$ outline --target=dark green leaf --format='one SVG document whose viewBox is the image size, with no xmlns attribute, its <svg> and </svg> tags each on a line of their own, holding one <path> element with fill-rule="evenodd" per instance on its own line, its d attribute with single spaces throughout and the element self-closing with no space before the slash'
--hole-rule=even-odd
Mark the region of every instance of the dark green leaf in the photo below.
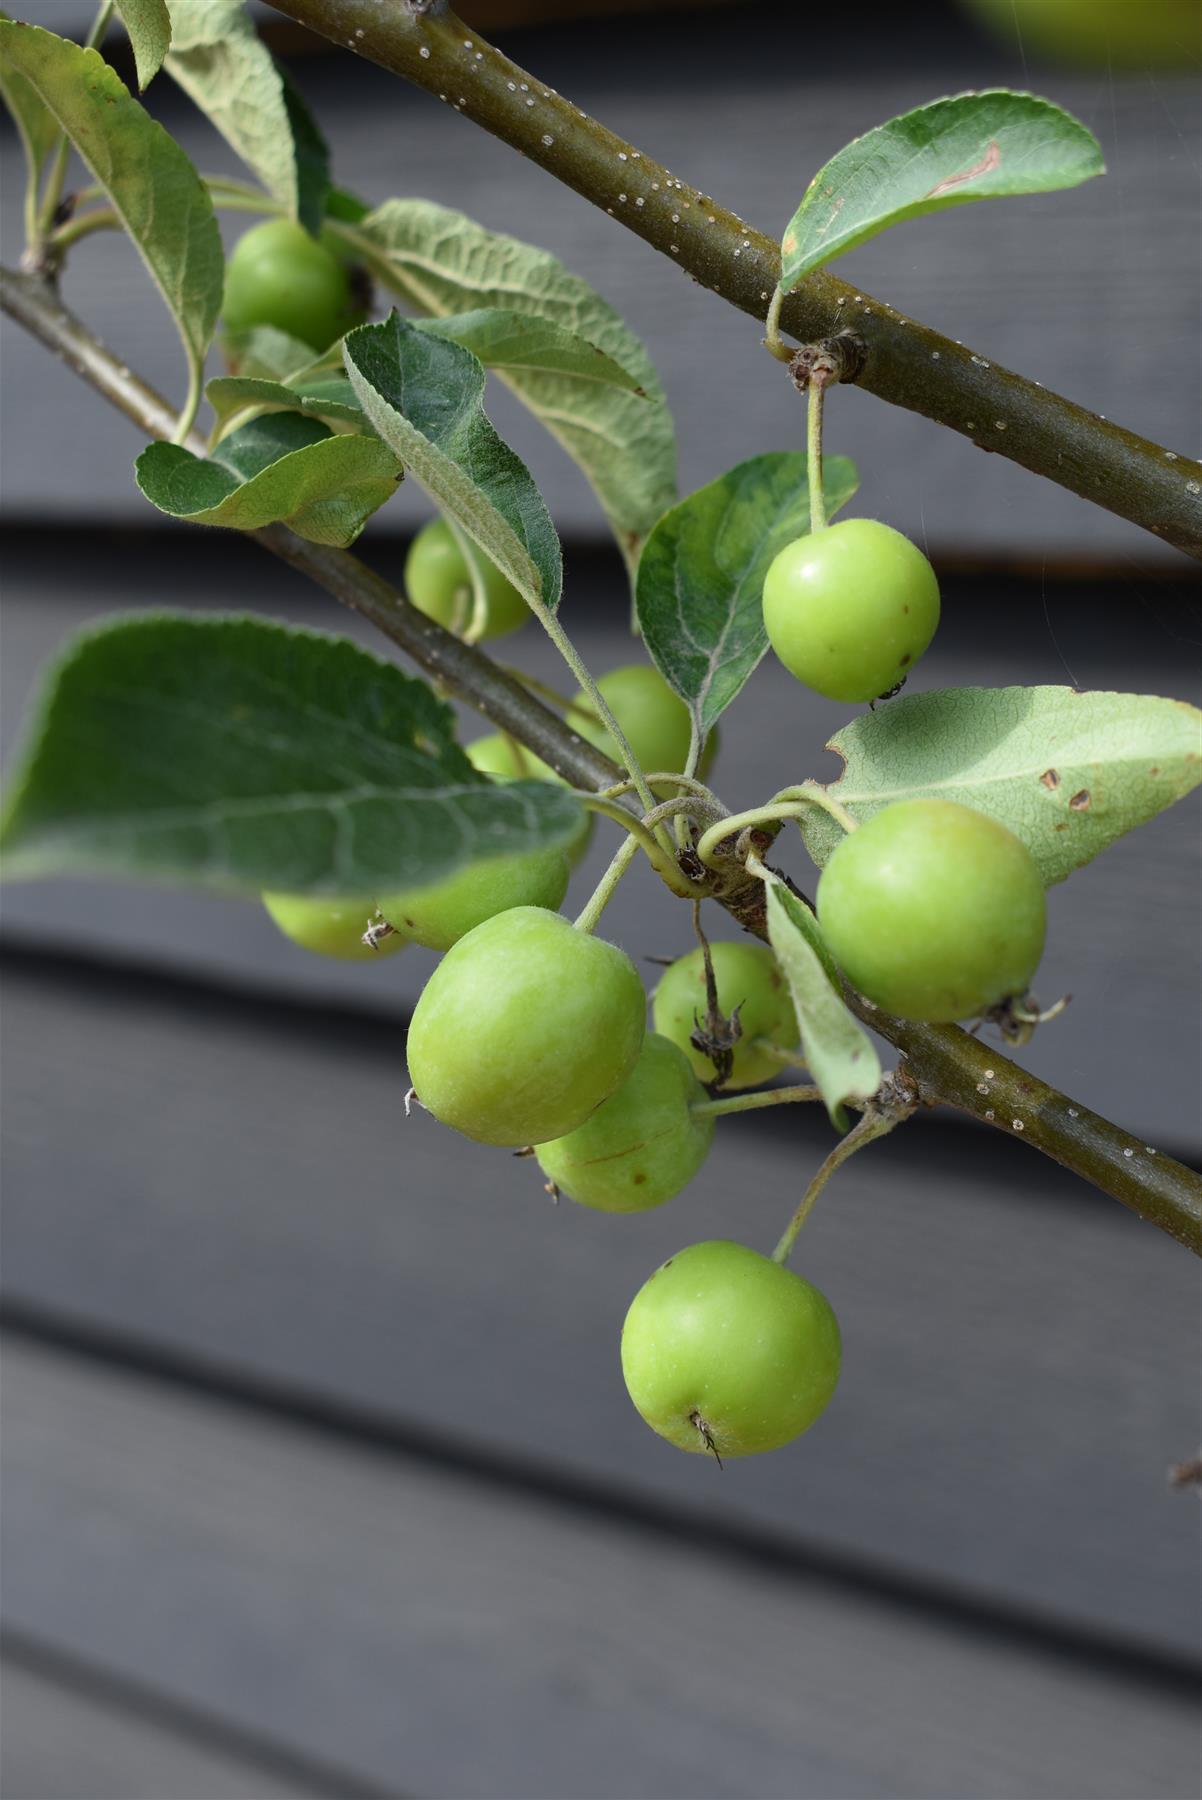
<svg viewBox="0 0 1202 1800">
<path fill-rule="evenodd" d="M 304 98 L 286 71 L 280 69 L 284 100 L 291 129 L 296 171 L 296 203 L 299 222 L 314 235 L 320 231 L 325 214 L 330 187 L 330 158 L 328 145 L 317 121 Z"/>
<path fill-rule="evenodd" d="M 116 0 L 116 9 L 123 22 L 133 50 L 139 89 L 144 92 L 162 64 L 171 44 L 171 20 L 165 0 Z"/>
<path fill-rule="evenodd" d="M 369 215 L 371 208 L 350 191 L 332 186 L 327 193 L 325 210 L 327 218 L 351 224 L 357 223 Z"/>
<path fill-rule="evenodd" d="M 438 316 L 496 307 L 547 320 L 598 348 L 627 371 L 645 398 L 559 372 L 505 368 L 500 375 L 573 457 L 595 489 L 625 556 L 633 567 L 644 536 L 675 498 L 676 454 L 674 430 L 661 385 L 645 349 L 611 306 L 550 254 L 509 237 L 491 233 L 463 215 L 428 202 L 397 199 L 385 203 L 353 230 L 353 242 L 377 279 L 422 312 Z"/>
<path fill-rule="evenodd" d="M 781 287 L 789 293 L 806 274 L 898 222 L 979 199 L 1050 191 L 1074 186 L 1104 172 L 1099 143 L 1082 124 L 1060 108 L 1034 96 L 997 89 L 939 100 L 893 119 L 855 140 L 818 171 L 783 236 Z"/>
<path fill-rule="evenodd" d="M 499 437 L 481 409 L 486 373 L 476 357 L 457 344 L 434 337 L 394 313 L 388 321 L 355 329 L 344 339 L 344 356 L 354 389 L 370 422 L 413 475 L 528 600 L 556 609 L 560 594 L 562 573 L 560 545 L 545 505 L 525 465 Z"/>
<path fill-rule="evenodd" d="M 1062 880 L 1113 842 L 1185 795 L 1202 780 L 1202 712 L 1184 703 L 1156 696 L 1074 690 L 1055 686 L 942 690 L 895 700 L 850 722 L 827 746 L 845 759 L 845 770 L 830 792 L 859 821 L 895 800 L 931 795 L 958 802 L 998 819 L 1027 844 L 1047 886 Z M 827 814 L 814 807 L 800 822 L 810 856 L 822 867 L 844 833 Z"/>
<path fill-rule="evenodd" d="M 196 380 L 220 307 L 224 267 L 221 243 L 208 192 L 186 155 L 163 128 L 151 118 L 95 50 L 85 50 L 36 27 L 0 21 L 0 54 L 29 83 L 72 141 L 78 153 L 105 189 L 173 314 Z"/>
<path fill-rule="evenodd" d="M 833 1123 L 842 1131 L 847 1126 L 842 1104 L 849 1099 L 867 1099 L 879 1089 L 881 1077 L 880 1061 L 871 1039 L 842 1001 L 833 962 L 813 913 L 781 882 L 775 879 L 766 886 L 767 916 L 770 943 L 790 989 L 801 1035 L 801 1056 L 820 1090 Z"/>
<path fill-rule="evenodd" d="M 377 437 L 334 435 L 320 421 L 291 412 L 266 415 L 230 433 L 206 460 L 175 444 L 153 444 L 137 459 L 136 476 L 141 491 L 159 510 L 191 522 L 251 531 L 281 521 L 310 541 L 344 547 L 355 541 L 367 520 L 393 493 L 402 474 L 395 457 Z"/>
<path fill-rule="evenodd" d="M 646 542 L 638 568 L 636 595 L 638 623 L 650 654 L 670 684 L 693 711 L 703 736 L 740 691 L 767 649 L 761 602 L 763 582 L 771 561 L 786 544 L 809 531 L 809 495 L 804 452 L 767 453 L 742 463 L 666 512 Z M 828 513 L 833 514 L 855 491 L 859 481 L 854 465 L 844 457 L 824 460 L 824 483 Z"/>
<path fill-rule="evenodd" d="M 257 620 L 141 615 L 78 637 L 48 679 L 31 743 L 9 793 L 0 834 L 4 874 L 13 877 L 98 873 L 190 883 L 227 891 L 360 894 L 437 882 L 471 861 L 569 842 L 580 825 L 580 804 L 561 785 L 544 782 L 493 783 L 476 772 L 453 740 L 453 715 L 425 684 L 341 639 Z"/>
</svg>

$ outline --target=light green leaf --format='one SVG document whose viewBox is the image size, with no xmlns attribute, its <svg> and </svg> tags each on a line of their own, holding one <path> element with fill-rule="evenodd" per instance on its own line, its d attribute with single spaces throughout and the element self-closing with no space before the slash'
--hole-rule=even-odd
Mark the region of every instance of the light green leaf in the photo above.
<svg viewBox="0 0 1202 1800">
<path fill-rule="evenodd" d="M 812 913 L 781 881 L 773 880 L 766 887 L 768 938 L 791 992 L 801 1036 L 801 1057 L 820 1090 L 833 1123 L 841 1130 L 846 1129 L 845 1100 L 870 1098 L 880 1086 L 881 1070 L 877 1052 L 868 1034 L 848 1010 L 841 998 L 835 966 Z"/>
<path fill-rule="evenodd" d="M 674 430 L 661 385 L 644 347 L 616 313 L 586 282 L 568 272 L 554 256 L 509 237 L 490 233 L 465 216 L 425 201 L 390 200 L 347 232 L 377 280 L 424 313 L 438 316 L 495 307 L 549 321 L 591 344 L 626 370 L 645 397 L 557 371 L 505 368 L 500 375 L 577 462 L 593 486 L 632 570 L 644 536 L 675 498 L 676 454 Z"/>
<path fill-rule="evenodd" d="M 902 220 L 981 199 L 1050 191 L 1075 186 L 1105 171 L 1097 140 L 1080 122 L 1054 104 L 1030 95 L 997 89 L 943 99 L 901 115 L 856 139 L 818 171 L 782 239 L 782 288 L 789 293 L 808 273 Z"/>
<path fill-rule="evenodd" d="M 160 68 L 171 45 L 171 19 L 165 0 L 116 0 L 116 9 L 123 22 L 133 50 L 139 89 L 144 92 Z"/>
<path fill-rule="evenodd" d="M 924 796 L 944 797 L 996 818 L 1022 839 L 1033 855 L 1046 886 L 1058 883 L 1116 840 L 1185 795 L 1202 780 L 1202 711 L 1164 697 L 1105 692 L 1081 692 L 1061 686 L 947 689 L 899 699 L 859 717 L 835 735 L 828 747 L 845 759 L 845 771 L 829 791 L 859 822 L 895 800 Z M 822 866 L 842 838 L 840 826 L 815 807 L 800 821 L 806 845 L 816 864 Z"/>
<path fill-rule="evenodd" d="M 581 381 L 597 382 L 645 397 L 635 377 L 618 362 L 576 334 L 546 319 L 531 319 L 506 308 L 487 308 L 418 323 L 420 329 L 468 348 L 486 367 L 500 371 L 508 369 L 570 376 Z"/>
<path fill-rule="evenodd" d="M 250 407 L 262 412 L 295 412 L 321 420 L 335 427 L 348 427 L 361 434 L 370 432 L 349 380 L 343 374 L 323 379 L 297 380 L 293 383 L 259 378 L 232 376 L 214 378 L 206 385 L 206 396 L 214 410 L 219 428 L 235 415 Z"/>
<path fill-rule="evenodd" d="M 328 179 L 328 155 L 321 134 L 294 88 L 290 91 L 268 48 L 260 39 L 243 0 L 171 0 L 173 46 L 164 66 L 289 215 L 315 231 L 320 223 Z"/>
<path fill-rule="evenodd" d="M 777 452 L 749 459 L 679 503 L 661 518 L 644 547 L 637 573 L 636 602 L 639 626 L 648 650 L 664 677 L 689 706 L 703 736 L 735 698 L 767 650 L 761 599 L 764 579 L 771 561 L 788 543 L 809 531 L 809 493 L 804 452 Z M 846 458 L 824 459 L 824 486 L 830 515 L 849 500 L 859 484 L 855 466 Z"/>
<path fill-rule="evenodd" d="M 386 322 L 354 329 L 344 340 L 344 357 L 353 387 L 369 421 L 423 487 L 528 600 L 554 610 L 561 594 L 562 568 L 559 542 L 545 505 L 525 465 L 499 437 L 481 408 L 486 373 L 476 357 L 457 344 L 436 338 L 394 313 Z"/>
<path fill-rule="evenodd" d="M 224 265 L 220 238 L 209 195 L 190 161 L 166 131 L 151 118 L 95 50 L 85 50 L 37 27 L 0 21 L 0 54 L 31 86 L 71 140 L 84 162 L 105 189 L 173 314 L 185 348 L 191 374 L 197 382 L 220 305 Z"/>
<path fill-rule="evenodd" d="M 221 342 L 231 373 L 239 377 L 281 380 L 307 368 L 314 360 L 312 347 L 271 326 L 257 326 L 242 331 L 227 333 Z"/>
<path fill-rule="evenodd" d="M 58 123 L 35 89 L 10 59 L 6 41 L 0 39 L 0 93 L 21 137 L 31 178 L 36 181 L 46 160 L 53 150 L 60 134 Z M 0 22 L 12 24 L 9 13 L 0 10 Z"/>
<path fill-rule="evenodd" d="M 453 740 L 453 715 L 425 684 L 342 639 L 253 619 L 140 614 L 77 637 L 45 682 L 32 737 L 9 793 L 0 830 L 3 873 L 11 877 L 96 874 L 157 879 L 255 895 L 266 888 L 298 893 L 358 895 L 437 882 L 473 861 L 570 842 L 580 826 L 582 808 L 565 787 L 547 782 L 494 783 L 476 772 Z"/>
<path fill-rule="evenodd" d="M 149 446 L 136 461 L 136 480 L 145 497 L 161 511 L 193 523 L 251 531 L 282 521 L 309 541 L 344 547 L 354 542 L 371 514 L 390 498 L 401 478 L 401 469 L 388 447 L 375 437 L 334 435 L 320 422 L 293 412 L 267 415 L 233 431 L 206 460 L 179 446 L 159 443 Z"/>
</svg>

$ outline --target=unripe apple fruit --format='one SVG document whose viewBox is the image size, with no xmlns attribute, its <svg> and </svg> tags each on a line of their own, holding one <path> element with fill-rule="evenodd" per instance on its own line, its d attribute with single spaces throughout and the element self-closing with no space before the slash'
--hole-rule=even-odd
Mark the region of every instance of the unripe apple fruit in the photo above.
<svg viewBox="0 0 1202 1800">
<path fill-rule="evenodd" d="M 651 1032 L 645 1037 L 639 1059 L 623 1084 L 573 1133 L 539 1146 L 537 1156 L 544 1173 L 575 1202 L 604 1211 L 622 1213 L 648 1210 L 670 1200 L 689 1183 L 707 1158 L 713 1136 L 714 1118 L 694 1115 L 692 1105 L 707 1098 L 682 1052 L 664 1038 Z"/>
<path fill-rule="evenodd" d="M 356 322 L 347 272 L 340 260 L 295 221 L 281 218 L 255 225 L 237 241 L 227 264 L 222 312 L 227 329 L 236 333 L 261 325 L 270 325 L 322 353 Z"/>
<path fill-rule="evenodd" d="M 787 1051 L 797 1048 L 800 1039 L 791 996 L 770 949 L 762 944 L 747 942 L 714 942 L 710 946 L 720 1012 L 728 1018 L 737 1010 L 741 1034 L 733 1047 L 731 1072 L 724 1088 L 734 1090 L 760 1085 L 778 1072 L 782 1064 L 755 1044 L 759 1038 Z M 703 1027 L 708 1009 L 704 957 L 700 946 L 672 964 L 661 977 L 653 996 L 653 1027 L 682 1051 L 700 1080 L 713 1083 L 717 1072 L 711 1058 L 692 1043 L 691 1037 L 699 1021 Z"/>
<path fill-rule="evenodd" d="M 283 934 L 307 950 L 338 959 L 366 961 L 402 948 L 405 940 L 394 934 L 382 938 L 375 949 L 364 943 L 362 937 L 378 911 L 375 901 L 368 899 L 333 899 L 264 892 L 261 896 L 264 907 Z"/>
<path fill-rule="evenodd" d="M 621 1357 L 626 1386 L 637 1411 L 657 1433 L 685 1452 L 735 1457 L 777 1449 L 807 1430 L 827 1407 L 839 1379 L 841 1338 L 833 1310 L 818 1289 L 780 1264 L 738 1243 L 719 1240 L 695 1244 L 667 1260 L 640 1289 L 629 1309 L 622 1332 Z"/>
<path fill-rule="evenodd" d="M 571 868 L 563 849 L 554 848 L 496 857 L 470 864 L 438 883 L 380 896 L 379 911 L 395 932 L 430 949 L 446 951 L 485 920 L 516 907 L 558 908 L 566 892 Z"/>
<path fill-rule="evenodd" d="M 407 596 L 418 609 L 450 630 L 462 636 L 473 623 L 474 593 L 471 571 L 448 521 L 438 518 L 425 525 L 413 539 L 405 561 L 404 579 Z M 484 624 L 472 634 L 481 641 L 514 632 L 531 616 L 523 597 L 494 564 L 481 555 L 480 567 L 484 590 Z"/>
<path fill-rule="evenodd" d="M 688 708 L 652 664 L 637 664 L 617 668 L 599 679 L 597 687 L 615 717 L 644 773 L 684 771 L 692 738 Z M 575 695 L 565 720 L 571 729 L 622 767 L 624 757 L 610 734 L 597 717 L 588 696 L 580 689 Z M 715 753 L 716 732 L 710 733 L 702 759 L 701 772 L 707 771 Z M 677 790 L 662 789 L 665 797 Z"/>
<path fill-rule="evenodd" d="M 636 968 L 619 948 L 577 929 L 557 913 L 523 905 L 484 921 L 449 950 L 429 980 L 415 1007 L 408 1034 L 409 1074 L 420 1102 L 443 1122 L 479 1141 L 515 1147 L 541 1143 L 573 1131 L 623 1083 L 637 1061 L 645 1030 L 646 998 Z"/>
<path fill-rule="evenodd" d="M 787 544 L 770 565 L 762 590 L 765 631 L 778 658 L 800 681 L 823 696 L 846 702 L 868 702 L 886 694 L 905 678 L 929 644 L 938 623 L 940 606 L 937 580 L 928 560 L 907 537 L 879 521 L 849 518 Z"/>
<path fill-rule="evenodd" d="M 1038 868 L 1023 842 L 997 821 L 964 805 L 937 798 L 914 798 L 884 806 L 838 844 L 822 871 L 816 896 L 819 921 L 828 946 L 853 986 L 871 1001 L 904 1019 L 946 1023 L 974 1017 L 1012 996 L 1024 995 L 1041 958 L 1046 930 L 1046 898 Z"/>
</svg>

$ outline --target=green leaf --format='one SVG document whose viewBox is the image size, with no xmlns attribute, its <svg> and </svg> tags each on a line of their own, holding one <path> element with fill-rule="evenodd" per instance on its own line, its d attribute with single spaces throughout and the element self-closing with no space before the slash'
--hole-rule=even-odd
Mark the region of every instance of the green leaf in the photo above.
<svg viewBox="0 0 1202 1800">
<path fill-rule="evenodd" d="M 487 367 L 499 371 L 509 369 L 571 376 L 583 382 L 600 382 L 646 398 L 633 375 L 619 363 L 576 334 L 548 320 L 532 320 L 510 309 L 488 308 L 419 323 L 419 329 L 466 347 Z"/>
<path fill-rule="evenodd" d="M 782 882 L 773 879 L 766 887 L 767 919 L 770 943 L 790 989 L 801 1035 L 801 1056 L 820 1090 L 833 1123 L 840 1130 L 846 1129 L 845 1100 L 869 1098 L 880 1087 L 881 1071 L 878 1055 L 869 1035 L 847 1009 L 841 997 L 835 966 L 812 913 Z"/>
<path fill-rule="evenodd" d="M 171 0 L 173 44 L 164 66 L 289 215 L 315 231 L 321 220 L 328 183 L 328 155 L 321 134 L 297 93 L 290 91 L 268 48 L 262 42 L 242 0 Z"/>
<path fill-rule="evenodd" d="M 109 196 L 176 320 L 193 379 L 197 382 L 220 306 L 224 267 L 221 242 L 209 195 L 190 161 L 166 131 L 151 118 L 95 50 L 85 50 L 37 27 L 0 21 L 0 52 L 37 93 Z"/>
<path fill-rule="evenodd" d="M 172 23 L 165 0 L 116 0 L 116 9 L 123 22 L 133 50 L 139 89 L 144 92 L 162 65 L 171 43 Z"/>
<path fill-rule="evenodd" d="M 845 771 L 829 791 L 859 822 L 893 801 L 920 796 L 944 797 L 996 818 L 1026 843 L 1047 886 L 1061 881 L 1116 840 L 1185 795 L 1202 780 L 1202 711 L 1164 697 L 1105 692 L 1081 692 L 1062 686 L 944 689 L 897 700 L 859 717 L 836 734 L 827 746 L 845 759 Z M 822 867 L 844 833 L 825 813 L 813 808 L 800 823 L 810 856 Z"/>
<path fill-rule="evenodd" d="M 313 363 L 313 350 L 310 346 L 271 326 L 257 326 L 238 332 L 227 333 L 221 342 L 228 364 L 234 374 L 241 377 L 280 380 L 306 368 Z"/>
<path fill-rule="evenodd" d="M 437 882 L 471 861 L 569 842 L 580 827 L 580 804 L 559 784 L 526 781 L 497 785 L 475 771 L 453 740 L 453 714 L 423 683 L 343 639 L 255 619 L 142 614 L 77 637 L 46 681 L 33 736 L 8 797 L 0 832 L 4 874 L 14 877 L 96 873 L 171 881 L 254 895 L 266 889 L 315 894 L 359 894 Z"/>
<path fill-rule="evenodd" d="M 543 500 L 524 464 L 497 434 L 481 408 L 486 373 L 476 357 L 457 344 L 434 337 L 394 313 L 386 322 L 353 329 L 344 340 L 345 365 L 367 418 L 417 480 L 525 597 L 554 611 L 561 592 L 562 568 L 559 541 Z"/>
<path fill-rule="evenodd" d="M 330 189 L 330 154 L 328 144 L 311 109 L 287 72 L 279 69 L 285 104 L 291 129 L 295 161 L 297 198 L 296 205 L 298 221 L 314 236 L 321 230 Z"/>
<path fill-rule="evenodd" d="M 642 540 L 677 494 L 675 433 L 660 382 L 642 343 L 597 293 L 550 254 L 509 237 L 488 232 L 462 214 L 422 201 L 395 199 L 384 204 L 354 228 L 352 240 L 377 279 L 423 313 L 438 316 L 495 307 L 546 320 L 593 345 L 625 369 L 645 397 L 557 371 L 505 368 L 501 377 L 575 459 L 593 487 L 632 569 Z"/>
<path fill-rule="evenodd" d="M 902 115 L 855 139 L 816 174 L 782 239 L 782 288 L 789 293 L 808 273 L 900 221 L 977 200 L 1068 188 L 1104 172 L 1102 154 L 1095 137 L 1078 121 L 1054 104 L 1030 95 L 997 89 L 942 99 Z"/>
<path fill-rule="evenodd" d="M 321 422 L 290 412 L 263 417 L 233 431 L 206 460 L 177 445 L 151 444 L 136 460 L 136 480 L 145 497 L 161 511 L 190 522 L 250 531 L 281 521 L 309 541 L 341 547 L 354 543 L 368 519 L 394 492 L 402 473 L 391 451 L 375 437 L 334 435 Z"/>
<path fill-rule="evenodd" d="M 213 378 L 206 386 L 206 397 L 213 408 L 219 426 L 249 406 L 264 412 L 295 412 L 321 420 L 333 426 L 349 426 L 362 435 L 369 429 L 348 378 L 340 375 L 308 381 L 298 377 L 294 383 L 252 377 L 230 376 Z"/>
<path fill-rule="evenodd" d="M 46 160 L 55 147 L 59 134 L 58 123 L 36 90 L 10 59 L 6 40 L 0 39 L 0 93 L 21 137 L 31 178 L 36 181 Z M 0 22 L 11 24 L 12 20 L 6 11 L 0 11 Z"/>
<path fill-rule="evenodd" d="M 692 709 L 703 737 L 741 690 L 767 649 L 761 600 L 764 577 L 773 558 L 791 541 L 809 532 L 809 495 L 804 452 L 778 452 L 750 458 L 679 503 L 662 517 L 647 541 L 637 570 L 636 615 L 649 652 L 667 681 Z M 855 466 L 846 458 L 824 459 L 824 485 L 830 515 L 849 500 L 859 484 Z"/>
</svg>

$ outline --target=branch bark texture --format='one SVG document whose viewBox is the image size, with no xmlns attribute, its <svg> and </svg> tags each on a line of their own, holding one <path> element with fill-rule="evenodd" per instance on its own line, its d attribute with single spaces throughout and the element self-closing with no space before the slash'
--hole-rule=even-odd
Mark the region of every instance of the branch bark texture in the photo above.
<svg viewBox="0 0 1202 1800">
<path fill-rule="evenodd" d="M 861 1019 L 899 1049 L 923 1105 L 948 1104 L 1030 1143 L 1196 1252 L 1202 1255 L 1202 1177 L 1060 1093 L 956 1027 L 915 1024 L 895 1019 L 847 992 L 845 997 Z M 509 731 L 576 787 L 599 790 L 620 779 L 621 772 L 477 647 L 467 646 L 418 611 L 405 597 L 351 553 L 309 543 L 278 524 L 250 535 L 374 625 L 434 678 L 501 728 Z M 0 307 L 64 360 L 149 437 L 171 438 L 177 418 L 166 402 L 99 342 L 43 281 L 0 269 Z M 715 899 L 748 931 L 767 939 L 760 882 L 730 883 Z M 188 446 L 204 454 L 204 442 L 195 436 Z"/>
<path fill-rule="evenodd" d="M 780 274 L 779 245 L 587 115 L 491 46 L 438 0 L 394 0 L 387 8 L 372 0 L 270 0 L 277 11 L 424 89 L 536 163 L 660 251 L 702 285 L 762 321 Z M 821 270 L 807 278 L 782 307 L 781 328 L 806 343 L 854 326 L 869 349 L 857 385 L 962 434 L 978 447 L 1003 456 L 1153 533 L 1187 554 L 1202 560 L 1202 463 L 1161 447 L 986 359 Z"/>
</svg>

